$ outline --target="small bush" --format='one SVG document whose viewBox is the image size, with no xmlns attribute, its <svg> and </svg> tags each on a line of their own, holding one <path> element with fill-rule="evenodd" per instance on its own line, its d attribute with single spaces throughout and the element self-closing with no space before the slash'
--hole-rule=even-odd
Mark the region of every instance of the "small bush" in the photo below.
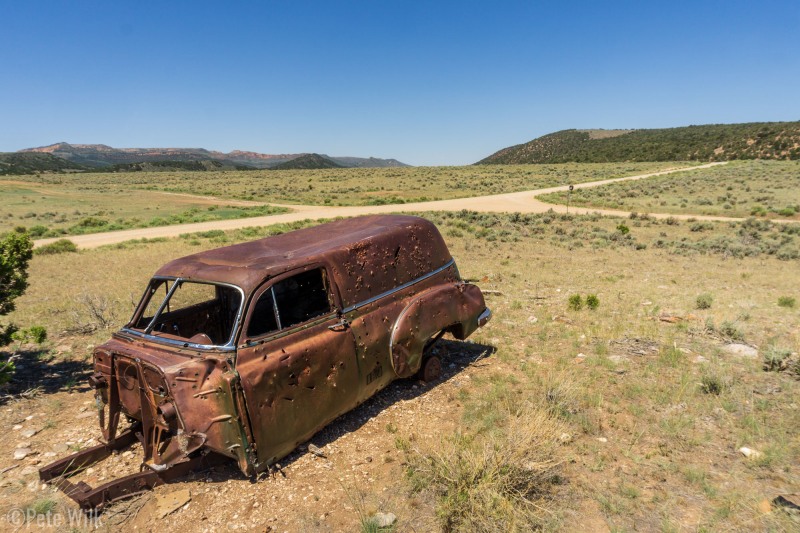
<svg viewBox="0 0 800 533">
<path fill-rule="evenodd" d="M 696 309 L 707 309 L 711 308 L 713 301 L 713 295 L 706 293 L 699 295 L 696 299 Z"/>
<path fill-rule="evenodd" d="M 57 505 L 57 501 L 54 499 L 46 497 L 35 501 L 28 506 L 26 510 L 31 512 L 37 516 L 40 515 L 47 515 L 53 512 Z"/>
<path fill-rule="evenodd" d="M 576 311 L 581 310 L 583 306 L 582 298 L 580 294 L 574 294 L 569 297 L 568 302 L 568 309 Z"/>
<path fill-rule="evenodd" d="M 778 306 L 793 309 L 796 305 L 796 300 L 794 297 L 786 296 L 781 296 L 778 300 Z"/>
<path fill-rule="evenodd" d="M 97 228 L 105 226 L 110 223 L 106 220 L 95 217 L 90 216 L 82 219 L 78 222 L 77 227 L 84 228 Z"/>
<path fill-rule="evenodd" d="M 800 250 L 796 246 L 792 245 L 785 246 L 781 246 L 777 251 L 775 255 L 778 259 L 786 261 L 800 258 Z"/>
<path fill-rule="evenodd" d="M 660 362 L 665 365 L 672 367 L 676 367 L 682 364 L 685 360 L 685 354 L 673 344 L 664 346 L 661 348 L 659 356 Z"/>
<path fill-rule="evenodd" d="M 741 341 L 745 339 L 744 333 L 740 327 L 733 322 L 728 321 L 724 321 L 720 326 L 718 331 L 721 335 L 730 340 Z"/>
<path fill-rule="evenodd" d="M 792 350 L 785 348 L 769 345 L 762 355 L 763 361 L 763 369 L 766 371 L 779 371 L 784 370 L 788 361 L 792 354 Z"/>
<path fill-rule="evenodd" d="M 16 369 L 12 358 L 4 361 L 0 361 L 0 385 L 3 385 L 9 382 L 13 377 Z"/>
<path fill-rule="evenodd" d="M 600 303 L 599 298 L 594 294 L 589 294 L 586 298 L 586 304 L 588 308 L 592 310 L 596 310 L 599 307 Z"/>
<path fill-rule="evenodd" d="M 45 327 L 41 326 L 33 326 L 29 329 L 31 336 L 32 340 L 38 344 L 42 344 L 47 338 L 47 332 Z"/>
<path fill-rule="evenodd" d="M 629 233 L 630 232 L 630 228 L 624 224 L 619 224 L 616 228 L 616 229 L 620 234 L 625 235 Z"/>
<path fill-rule="evenodd" d="M 28 233 L 33 237 L 41 237 L 46 234 L 49 230 L 49 228 L 43 225 L 36 225 L 28 229 Z"/>
<path fill-rule="evenodd" d="M 71 241 L 67 239 L 61 239 L 35 249 L 34 253 L 38 255 L 48 255 L 64 253 L 77 252 L 77 246 Z"/>
<path fill-rule="evenodd" d="M 33 342 L 37 344 L 42 344 L 47 338 L 47 330 L 42 326 L 32 326 L 30 328 L 19 330 L 12 334 L 12 339 L 21 343 Z"/>
<path fill-rule="evenodd" d="M 71 311 L 73 324 L 72 331 L 79 332 L 88 333 L 96 331 L 100 329 L 108 329 L 118 321 L 117 316 L 118 309 L 113 301 L 104 295 L 84 293 L 77 298 L 77 302 L 82 306 L 75 306 Z"/>
<path fill-rule="evenodd" d="M 408 474 L 415 492 L 424 492 L 435 501 L 440 531 L 529 531 L 540 530 L 547 519 L 554 485 L 558 484 L 561 461 L 560 442 L 558 438 L 564 430 L 562 423 L 546 411 L 530 408 L 517 412 L 508 425 L 501 433 L 479 437 L 461 434 L 437 447 L 436 451 L 426 455 L 415 450 L 409 458 Z"/>
<path fill-rule="evenodd" d="M 704 394 L 720 395 L 726 387 L 725 382 L 716 374 L 706 374 L 701 377 L 700 389 Z"/>
</svg>

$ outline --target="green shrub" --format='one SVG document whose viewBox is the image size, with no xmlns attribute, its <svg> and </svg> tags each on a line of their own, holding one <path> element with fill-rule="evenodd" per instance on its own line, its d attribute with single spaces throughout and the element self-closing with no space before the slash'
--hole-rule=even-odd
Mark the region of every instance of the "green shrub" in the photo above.
<svg viewBox="0 0 800 533">
<path fill-rule="evenodd" d="M 29 329 L 32 339 L 38 344 L 42 344 L 47 338 L 47 332 L 45 327 L 41 326 L 33 326 Z"/>
<path fill-rule="evenodd" d="M 592 310 L 596 310 L 599 307 L 600 303 L 599 298 L 594 294 L 589 294 L 586 298 L 586 304 L 588 308 Z"/>
<path fill-rule="evenodd" d="M 24 293 L 28 285 L 28 275 L 27 268 L 32 255 L 33 243 L 24 228 L 19 228 L 11 232 L 0 236 L 0 316 L 4 316 L 11 312 L 15 309 L 15 299 Z M 15 371 L 13 356 L 8 359 L 0 362 L 0 384 L 6 383 L 12 379 Z M 12 341 L 13 336 L 18 329 L 14 324 L 0 324 L 0 346 L 4 346 Z"/>
<path fill-rule="evenodd" d="M 718 395 L 722 393 L 725 388 L 725 383 L 718 375 L 709 373 L 702 376 L 700 386 L 701 391 L 706 394 Z"/>
<path fill-rule="evenodd" d="M 706 293 L 699 295 L 696 299 L 696 309 L 707 309 L 711 308 L 713 301 L 713 295 Z"/>
<path fill-rule="evenodd" d="M 630 232 L 630 228 L 624 224 L 619 224 L 616 228 L 616 229 L 620 234 L 625 235 L 629 233 Z"/>
<path fill-rule="evenodd" d="M 9 360 L 4 361 L 0 361 L 0 385 L 8 383 L 13 377 L 16 369 L 13 360 Z"/>
<path fill-rule="evenodd" d="M 33 237 L 40 237 L 46 234 L 50 230 L 46 226 L 42 225 L 36 225 L 28 229 L 28 233 Z"/>
<path fill-rule="evenodd" d="M 37 344 L 42 344 L 47 338 L 47 332 L 45 327 L 41 326 L 32 326 L 29 328 L 18 330 L 11 335 L 12 339 L 20 343 L 33 342 Z"/>
<path fill-rule="evenodd" d="M 769 345 L 762 355 L 763 361 L 763 369 L 766 371 L 779 371 L 783 369 L 785 361 L 791 356 L 792 350 L 790 349 Z"/>
<path fill-rule="evenodd" d="M 26 509 L 26 514 L 31 511 L 35 516 L 44 515 L 48 515 L 54 511 L 56 507 L 58 502 L 54 499 L 47 497 L 38 499 L 29 505 Z"/>
<path fill-rule="evenodd" d="M 778 306 L 782 307 L 791 308 L 795 308 L 796 304 L 796 300 L 794 297 L 786 296 L 781 296 L 778 300 Z"/>
<path fill-rule="evenodd" d="M 685 354 L 673 344 L 674 345 L 666 345 L 661 348 L 659 358 L 661 363 L 667 366 L 676 367 L 684 363 L 685 359 Z"/>
<path fill-rule="evenodd" d="M 690 225 L 690 232 L 702 232 L 707 230 L 711 230 L 715 227 L 710 223 L 700 222 L 695 222 Z"/>
<path fill-rule="evenodd" d="M 105 226 L 110 223 L 106 220 L 95 217 L 90 216 L 82 219 L 78 222 L 77 226 L 83 228 L 96 228 Z"/>
<path fill-rule="evenodd" d="M 744 333 L 740 327 L 733 322 L 728 321 L 724 321 L 720 326 L 718 332 L 727 339 L 732 340 L 739 341 L 743 341 L 745 337 Z"/>
<path fill-rule="evenodd" d="M 35 249 L 34 253 L 38 255 L 49 255 L 73 252 L 77 252 L 77 247 L 74 242 L 73 242 L 68 239 L 61 239 Z"/>
<path fill-rule="evenodd" d="M 577 311 L 582 309 L 583 303 L 582 298 L 580 294 L 574 294 L 569 297 L 568 302 L 568 309 L 572 310 Z"/>
</svg>

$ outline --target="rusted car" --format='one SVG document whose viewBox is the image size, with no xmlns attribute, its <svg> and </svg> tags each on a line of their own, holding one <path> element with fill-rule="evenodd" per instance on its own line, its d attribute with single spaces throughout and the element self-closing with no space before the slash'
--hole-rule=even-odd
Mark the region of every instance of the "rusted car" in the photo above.
<svg viewBox="0 0 800 533">
<path fill-rule="evenodd" d="M 194 254 L 168 263 L 155 273 L 129 323 L 94 351 L 94 373 L 90 379 L 96 395 L 104 444 L 79 452 L 40 470 L 41 479 L 55 483 L 87 510 L 145 490 L 211 462 L 231 457 L 248 476 L 265 470 L 337 417 L 360 404 L 396 379 L 418 375 L 427 380 L 438 378 L 441 362 L 426 349 L 445 332 L 464 340 L 492 316 L 478 287 L 464 282 L 437 228 L 428 220 L 410 216 L 369 216 L 342 220 L 245 243 Z M 71 484 L 67 477 L 139 440 L 145 452 L 142 471 L 94 488 L 84 483 Z M 121 414 L 129 425 L 119 432 Z"/>
</svg>

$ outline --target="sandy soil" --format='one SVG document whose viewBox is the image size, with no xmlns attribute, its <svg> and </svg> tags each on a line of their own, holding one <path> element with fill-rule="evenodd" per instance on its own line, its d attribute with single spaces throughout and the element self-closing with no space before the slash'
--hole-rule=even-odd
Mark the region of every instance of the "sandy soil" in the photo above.
<svg viewBox="0 0 800 533">
<path fill-rule="evenodd" d="M 32 399 L 16 399 L 0 406 L 0 425 L 7 433 L 0 443 L 0 493 L 5 494 L 0 509 L 0 531 L 182 531 L 186 533 L 224 531 L 295 532 L 359 531 L 361 518 L 382 511 L 394 513 L 405 531 L 436 531 L 435 517 L 429 503 L 409 495 L 403 476 L 404 457 L 394 442 L 401 438 L 414 448 L 420 443 L 428 443 L 455 429 L 458 418 L 452 412 L 460 408 L 459 390 L 473 379 L 491 372 L 498 364 L 490 347 L 468 342 L 441 341 L 441 355 L 447 359 L 441 380 L 428 384 L 412 379 L 399 380 L 319 432 L 310 441 L 322 451 L 325 457 L 314 456 L 304 445 L 280 462 L 279 469 L 253 480 L 243 475 L 233 462 L 189 476 L 128 501 L 113 506 L 95 522 L 87 522 L 74 503 L 56 489 L 38 481 L 38 469 L 79 449 L 97 444 L 100 435 L 92 390 L 86 385 L 87 367 L 80 366 L 84 374 L 69 392 L 57 372 L 65 370 L 44 365 L 36 359 L 34 345 L 18 371 L 32 380 L 42 372 L 50 379 L 42 394 Z M 137 471 L 142 452 L 138 443 L 122 454 L 114 455 L 70 480 L 95 486 Z M 45 517 L 21 524 L 18 515 L 39 501 L 57 501 L 47 524 Z M 23 460 L 9 460 L 21 445 L 31 450 Z M 164 517 L 161 505 L 173 499 L 178 505 Z"/>
</svg>

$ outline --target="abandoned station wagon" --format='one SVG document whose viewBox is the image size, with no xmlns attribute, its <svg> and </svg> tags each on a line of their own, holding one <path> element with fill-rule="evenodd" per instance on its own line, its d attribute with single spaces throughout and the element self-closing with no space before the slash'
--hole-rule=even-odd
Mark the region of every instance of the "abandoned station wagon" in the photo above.
<svg viewBox="0 0 800 533">
<path fill-rule="evenodd" d="M 172 261 L 156 271 L 130 322 L 94 352 L 94 373 L 90 380 L 96 391 L 104 444 L 85 450 L 42 469 L 41 479 L 54 482 L 87 510 L 153 487 L 221 456 L 235 459 L 243 473 L 251 475 L 264 470 L 334 419 L 372 396 L 393 380 L 419 374 L 425 379 L 435 379 L 442 363 L 426 349 L 446 331 L 462 340 L 488 321 L 491 314 L 478 287 L 462 281 L 454 261 L 436 227 L 427 220 L 409 216 L 370 216 L 342 220 L 251 242 L 199 253 Z M 139 439 L 145 454 L 142 471 L 95 488 L 84 483 L 72 484 L 66 478 Z M 124 414 L 131 425 L 118 433 L 120 414 Z"/>
</svg>

